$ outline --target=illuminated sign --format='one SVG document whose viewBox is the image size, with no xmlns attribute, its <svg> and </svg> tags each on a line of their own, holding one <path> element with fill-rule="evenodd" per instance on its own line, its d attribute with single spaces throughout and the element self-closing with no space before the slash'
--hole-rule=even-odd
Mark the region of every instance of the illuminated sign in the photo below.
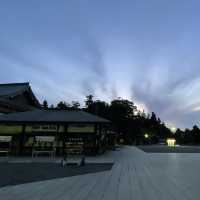
<svg viewBox="0 0 200 200">
<path fill-rule="evenodd" d="M 167 141 L 167 145 L 170 147 L 174 147 L 176 144 L 176 140 L 173 138 L 168 138 Z"/>
</svg>

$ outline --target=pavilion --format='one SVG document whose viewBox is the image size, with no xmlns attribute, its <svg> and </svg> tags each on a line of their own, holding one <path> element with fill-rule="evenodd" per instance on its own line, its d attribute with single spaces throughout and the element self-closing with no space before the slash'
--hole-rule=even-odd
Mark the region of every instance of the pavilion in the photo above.
<svg viewBox="0 0 200 200">
<path fill-rule="evenodd" d="M 41 136 L 47 137 L 54 136 L 56 141 L 56 154 L 60 155 L 64 153 L 68 145 L 72 143 L 80 144 L 84 145 L 84 152 L 87 154 L 95 154 L 100 153 L 104 151 L 106 147 L 106 137 L 107 129 L 109 125 L 110 121 L 105 119 L 83 111 L 77 110 L 68 110 L 34 109 L 34 110 L 22 112 L 6 114 L 0 116 L 0 136 L 12 136 L 11 149 L 12 154 L 17 155 L 26 155 L 30 154 L 36 137 Z"/>
</svg>

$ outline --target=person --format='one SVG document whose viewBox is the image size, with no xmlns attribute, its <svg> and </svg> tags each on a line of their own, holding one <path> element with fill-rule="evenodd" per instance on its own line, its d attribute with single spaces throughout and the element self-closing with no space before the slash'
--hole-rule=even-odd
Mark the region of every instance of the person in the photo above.
<svg viewBox="0 0 200 200">
<path fill-rule="evenodd" d="M 84 142 L 82 148 L 81 152 L 82 156 L 81 155 L 81 160 L 79 166 L 85 166 L 85 155 L 84 146 Z"/>
<path fill-rule="evenodd" d="M 81 166 L 85 166 L 85 158 L 84 154 L 81 158 L 80 165 Z"/>
</svg>

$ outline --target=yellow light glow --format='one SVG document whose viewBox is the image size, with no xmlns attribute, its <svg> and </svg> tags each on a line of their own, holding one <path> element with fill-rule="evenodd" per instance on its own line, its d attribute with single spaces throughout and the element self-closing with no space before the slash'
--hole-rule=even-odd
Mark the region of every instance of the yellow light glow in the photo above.
<svg viewBox="0 0 200 200">
<path fill-rule="evenodd" d="M 146 134 L 144 136 L 146 139 L 150 137 L 148 136 L 150 135 Z"/>
<path fill-rule="evenodd" d="M 174 134 L 176 132 L 177 128 L 175 127 L 171 127 L 171 130 Z"/>
<path fill-rule="evenodd" d="M 168 138 L 167 141 L 167 145 L 170 147 L 174 147 L 176 144 L 176 140 L 173 138 Z"/>
<path fill-rule="evenodd" d="M 175 133 L 177 129 L 176 126 L 172 125 L 174 124 L 168 123 L 165 125 L 170 129 L 172 133 Z"/>
</svg>

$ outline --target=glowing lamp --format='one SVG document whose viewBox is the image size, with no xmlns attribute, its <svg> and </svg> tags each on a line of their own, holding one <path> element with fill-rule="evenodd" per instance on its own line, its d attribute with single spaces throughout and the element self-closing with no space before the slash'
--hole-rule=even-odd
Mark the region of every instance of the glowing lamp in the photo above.
<svg viewBox="0 0 200 200">
<path fill-rule="evenodd" d="M 167 141 L 167 145 L 170 147 L 174 147 L 176 144 L 176 140 L 173 138 L 168 138 Z"/>
<path fill-rule="evenodd" d="M 144 136 L 147 140 L 149 137 L 149 135 L 148 134 L 144 134 Z"/>
</svg>

